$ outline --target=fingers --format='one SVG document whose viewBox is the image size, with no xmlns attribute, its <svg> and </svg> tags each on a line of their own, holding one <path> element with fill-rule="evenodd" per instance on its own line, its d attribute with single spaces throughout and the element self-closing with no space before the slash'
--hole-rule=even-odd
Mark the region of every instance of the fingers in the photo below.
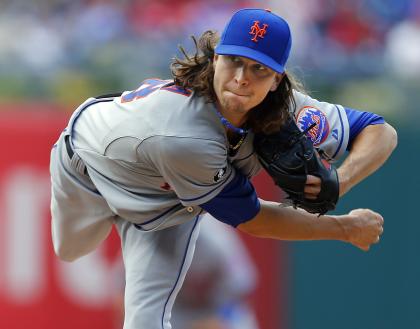
<svg viewBox="0 0 420 329">
<path fill-rule="evenodd" d="M 304 191 L 304 195 L 306 199 L 313 200 L 317 199 L 318 195 L 319 195 L 320 190 L 315 189 L 311 188 L 307 188 L 305 187 Z"/>
<path fill-rule="evenodd" d="M 319 185 L 320 187 L 321 183 L 321 179 L 319 177 L 312 175 L 307 175 L 306 185 Z"/>
<path fill-rule="evenodd" d="M 360 245 L 358 245 L 358 248 L 366 252 L 370 250 L 370 248 L 371 244 L 376 244 L 379 243 L 380 239 L 380 236 L 377 236 L 372 243 L 370 244 Z"/>
<path fill-rule="evenodd" d="M 381 235 L 383 234 L 383 228 L 381 225 L 377 225 L 377 226 L 373 228 L 373 233 L 372 231 L 370 237 L 367 237 L 366 240 L 366 246 L 369 245 L 376 244 L 380 242 Z"/>
<path fill-rule="evenodd" d="M 306 183 L 304 188 L 304 192 L 305 198 L 312 200 L 316 199 L 318 196 L 321 190 L 321 180 L 319 177 L 311 175 L 307 175 L 307 178 Z"/>
<path fill-rule="evenodd" d="M 366 252 L 369 251 L 370 247 L 371 246 L 359 246 L 359 250 L 360 249 Z"/>
</svg>

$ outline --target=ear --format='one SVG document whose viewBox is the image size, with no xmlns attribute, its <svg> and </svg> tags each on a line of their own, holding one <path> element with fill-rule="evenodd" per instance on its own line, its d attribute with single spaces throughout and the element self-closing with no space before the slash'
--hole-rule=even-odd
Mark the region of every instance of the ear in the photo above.
<svg viewBox="0 0 420 329">
<path fill-rule="evenodd" d="M 275 91 L 278 87 L 284 76 L 284 72 L 283 74 L 279 74 L 277 73 L 275 77 L 275 79 L 270 89 L 270 91 Z"/>
</svg>

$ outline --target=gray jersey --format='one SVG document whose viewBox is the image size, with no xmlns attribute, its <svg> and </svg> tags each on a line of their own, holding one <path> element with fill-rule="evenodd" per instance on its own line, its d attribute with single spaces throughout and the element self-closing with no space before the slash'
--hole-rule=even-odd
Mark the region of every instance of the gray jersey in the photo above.
<svg viewBox="0 0 420 329">
<path fill-rule="evenodd" d="M 181 93 L 176 89 L 171 89 L 167 81 L 158 82 L 153 80 L 151 85 L 145 83 L 138 91 L 126 93 L 113 99 L 88 99 L 75 113 L 69 127 L 71 134 L 75 152 L 80 156 L 87 168 L 89 176 L 112 210 L 121 217 L 135 223 L 143 230 L 159 229 L 178 224 L 192 219 L 202 210 L 197 206 L 208 201 L 218 194 L 234 175 L 233 166 L 249 177 L 257 173 L 259 165 L 253 152 L 251 136 L 247 137 L 240 150 L 234 157 L 229 157 L 225 130 L 217 115 L 213 104 L 205 103 L 202 98 L 196 97 L 192 94 Z M 136 97 L 130 95 L 137 92 L 148 96 Z"/>
</svg>

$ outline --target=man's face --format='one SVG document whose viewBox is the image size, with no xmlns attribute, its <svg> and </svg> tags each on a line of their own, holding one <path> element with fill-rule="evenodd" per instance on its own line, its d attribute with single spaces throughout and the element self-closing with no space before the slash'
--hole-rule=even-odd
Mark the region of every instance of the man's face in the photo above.
<svg viewBox="0 0 420 329">
<path fill-rule="evenodd" d="M 282 75 L 259 63 L 248 58 L 236 56 L 219 55 L 215 55 L 214 60 L 214 88 L 217 98 L 217 104 L 222 114 L 229 117 L 233 116 L 241 121 L 248 112 L 263 101 L 269 91 L 275 91 L 282 78 Z"/>
</svg>

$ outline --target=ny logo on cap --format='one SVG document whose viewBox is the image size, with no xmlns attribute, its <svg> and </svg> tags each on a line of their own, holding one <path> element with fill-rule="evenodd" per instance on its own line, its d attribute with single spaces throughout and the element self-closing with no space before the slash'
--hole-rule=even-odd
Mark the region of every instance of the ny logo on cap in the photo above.
<svg viewBox="0 0 420 329">
<path fill-rule="evenodd" d="M 248 33 L 255 36 L 251 39 L 251 40 L 255 42 L 258 42 L 258 37 L 263 38 L 267 31 L 266 30 L 268 26 L 268 24 L 263 24 L 263 25 L 262 29 L 259 25 L 259 21 L 254 21 L 254 25 L 252 26 L 251 27 L 251 31 Z"/>
</svg>

